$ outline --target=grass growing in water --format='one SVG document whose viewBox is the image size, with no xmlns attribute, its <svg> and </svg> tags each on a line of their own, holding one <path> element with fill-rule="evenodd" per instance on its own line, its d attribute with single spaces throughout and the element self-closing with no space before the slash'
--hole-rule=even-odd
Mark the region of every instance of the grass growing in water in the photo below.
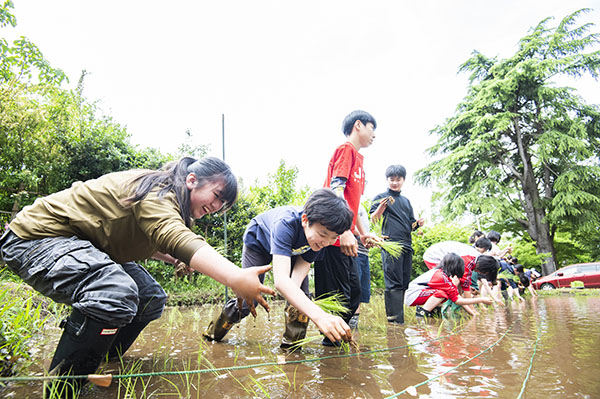
<svg viewBox="0 0 600 399">
<path fill-rule="evenodd" d="M 63 312 L 63 306 L 58 306 L 36 292 L 23 285 L 12 283 L 3 283 L 0 287 L 0 375 L 5 376 L 13 375 L 28 367 L 30 362 L 30 350 L 31 340 L 47 323 L 49 319 L 53 317 L 53 311 L 58 312 L 59 317 Z"/>
</svg>

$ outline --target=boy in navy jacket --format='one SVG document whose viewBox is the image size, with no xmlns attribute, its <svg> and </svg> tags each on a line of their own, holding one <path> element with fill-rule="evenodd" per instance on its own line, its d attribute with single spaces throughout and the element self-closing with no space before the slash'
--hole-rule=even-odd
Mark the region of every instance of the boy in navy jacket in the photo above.
<svg viewBox="0 0 600 399">
<path fill-rule="evenodd" d="M 340 234 L 349 229 L 354 217 L 346 202 L 328 189 L 318 189 L 310 196 L 303 208 L 288 206 L 277 207 L 261 214 L 252 219 L 245 232 L 241 267 L 246 268 L 266 265 L 272 262 L 275 286 L 290 304 L 286 310 L 286 328 L 281 347 L 290 347 L 297 341 L 304 338 L 309 319 L 311 319 L 325 336 L 336 341 L 343 339 L 347 341 L 351 336 L 350 328 L 340 317 L 331 315 L 323 311 L 309 299 L 307 275 L 311 264 L 317 257 L 320 250 L 334 243 Z M 220 341 L 232 326 L 250 313 L 249 308 L 245 302 L 240 309 L 235 298 L 227 302 L 219 316 L 210 323 L 204 335 L 209 340 Z M 264 280 L 264 274 L 259 277 Z"/>
</svg>

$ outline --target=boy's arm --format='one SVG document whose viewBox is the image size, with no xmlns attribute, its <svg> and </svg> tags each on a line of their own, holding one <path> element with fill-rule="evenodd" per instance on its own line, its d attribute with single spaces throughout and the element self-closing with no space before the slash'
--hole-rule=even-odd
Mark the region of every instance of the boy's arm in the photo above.
<svg viewBox="0 0 600 399">
<path fill-rule="evenodd" d="M 483 278 L 481 278 L 481 295 L 484 296 L 490 295 L 490 296 L 493 300 L 493 301 L 502 306 L 504 306 L 504 302 L 500 299 L 500 294 L 498 285 L 494 285 L 491 289 L 487 280 Z"/>
<path fill-rule="evenodd" d="M 477 315 L 478 313 L 478 311 L 471 305 L 463 305 L 463 306 L 467 312 L 473 316 Z M 463 298 L 466 299 L 473 298 L 472 293 L 469 291 L 464 291 L 463 294 Z"/>
<path fill-rule="evenodd" d="M 290 277 L 291 263 L 290 257 L 281 255 L 273 255 L 273 271 L 275 286 L 280 293 L 284 296 L 289 303 L 312 320 L 322 333 L 323 332 L 333 343 L 342 339 L 348 341 L 351 337 L 351 331 L 348 325 L 339 317 L 328 314 L 311 301 L 304 293 L 296 282 L 298 278 L 301 283 L 308 271 L 306 266 L 310 267 L 309 263 L 300 258 L 297 260 L 293 270 L 300 266 L 301 271 L 294 278 Z M 299 279 L 303 273 L 302 279 Z"/>
<path fill-rule="evenodd" d="M 310 263 L 299 257 L 296 261 L 293 269 L 291 273 L 291 277 L 292 281 L 296 284 L 296 286 L 300 287 L 305 277 L 307 276 L 310 269 Z"/>
<path fill-rule="evenodd" d="M 468 298 L 464 298 L 460 296 L 459 297 L 455 303 L 464 307 L 466 305 L 470 305 L 479 303 L 483 303 L 489 305 L 493 304 L 492 303 L 492 299 L 487 297 Z M 466 308 L 467 312 L 469 312 L 468 308 L 467 310 Z"/>
</svg>

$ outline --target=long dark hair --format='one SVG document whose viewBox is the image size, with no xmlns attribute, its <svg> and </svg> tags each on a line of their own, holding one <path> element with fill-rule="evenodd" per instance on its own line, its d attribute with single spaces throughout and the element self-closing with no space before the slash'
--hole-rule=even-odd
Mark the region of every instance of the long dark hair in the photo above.
<svg viewBox="0 0 600 399">
<path fill-rule="evenodd" d="M 155 187 L 159 187 L 158 198 L 163 198 L 170 190 L 175 193 L 182 217 L 187 227 L 191 227 L 192 223 L 190 204 L 190 191 L 186 185 L 186 178 L 191 172 L 195 175 L 198 182 L 196 188 L 201 187 L 207 183 L 222 182 L 224 186 L 221 196 L 223 203 L 222 211 L 229 209 L 236 202 L 238 191 L 236 178 L 227 164 L 218 158 L 208 157 L 197 159 L 189 157 L 185 157 L 167 164 L 161 170 L 145 172 L 131 181 L 131 185 L 135 186 L 134 193 L 124 201 L 130 204 L 143 200 Z"/>
</svg>

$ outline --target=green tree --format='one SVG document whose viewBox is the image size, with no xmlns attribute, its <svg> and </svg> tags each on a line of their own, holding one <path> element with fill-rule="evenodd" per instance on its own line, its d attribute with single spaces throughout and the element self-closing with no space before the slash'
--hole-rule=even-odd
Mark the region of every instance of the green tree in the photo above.
<svg viewBox="0 0 600 399">
<path fill-rule="evenodd" d="M 0 85 L 16 81 L 26 81 L 30 83 L 42 83 L 52 85 L 59 85 L 64 81 L 68 79 L 62 70 L 52 67 L 43 55 L 37 46 L 24 37 L 21 37 L 10 44 L 5 38 L 0 38 Z M 0 27 L 16 26 L 17 22 L 16 17 L 10 12 L 14 7 L 12 0 L 5 0 L 0 6 Z M 33 78 L 37 75 L 37 80 Z"/>
<path fill-rule="evenodd" d="M 256 185 L 249 188 L 249 193 L 255 203 L 262 212 L 278 206 L 291 205 L 303 205 L 309 194 L 310 188 L 306 186 L 296 190 L 296 184 L 298 173 L 298 168 L 294 166 L 287 168 L 284 160 L 282 158 L 276 172 L 268 175 L 268 181 L 265 187 Z"/>
<path fill-rule="evenodd" d="M 593 24 L 576 25 L 576 19 L 588 10 L 580 10 L 562 19 L 556 28 L 548 28 L 549 18 L 542 21 L 520 40 L 517 52 L 509 59 L 488 58 L 476 51 L 459 69 L 471 72 L 468 93 L 457 109 L 457 113 L 431 132 L 439 136 L 439 142 L 427 151 L 438 158 L 416 174 L 421 183 L 438 182 L 445 216 L 458 216 L 468 210 L 476 214 L 488 214 L 494 222 L 508 227 L 518 225 L 522 234 L 524 229 L 535 243 L 537 254 L 544 254 L 543 274 L 547 274 L 555 270 L 557 262 L 554 240 L 557 231 L 576 231 L 580 234 L 595 235 L 597 241 L 600 222 L 600 168 L 598 156 L 600 152 L 600 111 L 598 106 L 587 105 L 571 87 L 556 87 L 555 80 L 560 76 L 575 78 L 588 74 L 597 79 L 600 68 L 600 51 L 592 51 L 599 43 L 599 33 L 588 33 Z"/>
</svg>

